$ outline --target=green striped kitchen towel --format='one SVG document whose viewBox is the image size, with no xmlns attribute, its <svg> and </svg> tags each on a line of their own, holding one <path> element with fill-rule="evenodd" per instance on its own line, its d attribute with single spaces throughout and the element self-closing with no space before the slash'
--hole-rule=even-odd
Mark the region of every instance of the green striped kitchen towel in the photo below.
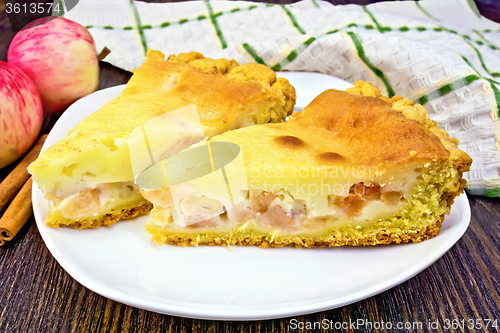
<svg viewBox="0 0 500 333">
<path fill-rule="evenodd" d="M 132 70 L 142 64 L 147 48 L 162 50 L 166 55 L 196 50 L 207 56 L 233 58 L 240 63 L 255 62 L 266 64 L 276 70 L 311 71 L 329 74 L 351 82 L 358 80 L 371 81 L 389 96 L 398 94 L 422 104 L 427 108 L 430 116 L 452 135 L 460 139 L 460 147 L 474 158 L 472 169 L 467 175 L 469 193 L 500 197 L 500 121 L 500 25 L 477 16 L 466 0 L 433 0 L 378 3 L 364 7 L 355 5 L 335 6 L 319 0 L 308 0 L 285 6 L 241 1 L 193 1 L 177 3 L 156 4 L 121 0 L 83 0 L 65 16 L 86 26 L 93 35 L 98 49 L 107 46 L 112 52 L 105 60 L 125 70 Z"/>
</svg>

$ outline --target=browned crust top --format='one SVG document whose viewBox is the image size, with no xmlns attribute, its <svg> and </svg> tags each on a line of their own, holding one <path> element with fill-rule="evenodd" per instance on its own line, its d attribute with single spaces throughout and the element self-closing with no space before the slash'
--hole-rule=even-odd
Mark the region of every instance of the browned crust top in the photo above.
<svg viewBox="0 0 500 333">
<path fill-rule="evenodd" d="M 443 145 L 437 136 L 416 121 L 405 117 L 401 112 L 394 111 L 389 103 L 379 98 L 355 95 L 347 92 L 334 90 L 327 90 L 318 96 L 314 101 L 310 103 L 304 111 L 304 115 L 293 120 L 302 126 L 326 129 L 337 140 L 346 142 L 346 144 L 364 151 L 360 151 L 372 164 L 402 162 L 420 159 L 436 161 L 442 161 L 448 158 L 450 153 Z M 334 157 L 331 154 L 326 156 Z"/>
</svg>

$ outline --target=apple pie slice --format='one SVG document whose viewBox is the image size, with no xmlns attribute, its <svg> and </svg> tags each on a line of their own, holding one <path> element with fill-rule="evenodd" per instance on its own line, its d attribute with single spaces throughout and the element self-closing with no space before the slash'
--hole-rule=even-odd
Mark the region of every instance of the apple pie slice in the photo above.
<svg viewBox="0 0 500 333">
<path fill-rule="evenodd" d="M 346 91 L 328 90 L 322 93 L 301 112 L 297 112 L 285 123 L 260 125 L 228 131 L 209 140 L 209 145 L 228 144 L 239 149 L 243 160 L 248 190 L 232 185 L 237 179 L 225 181 L 229 188 L 242 199 L 228 206 L 223 199 L 209 191 L 200 191 L 192 181 L 177 185 L 182 196 L 176 197 L 166 189 L 146 192 L 147 198 L 155 204 L 145 228 L 158 244 L 191 245 L 241 245 L 314 247 L 419 242 L 436 236 L 455 199 L 462 192 L 466 182 L 462 176 L 472 163 L 471 158 L 457 147 L 458 142 L 431 120 L 423 107 L 399 96 L 389 98 L 380 95 L 379 90 L 371 84 L 360 81 Z M 212 155 L 211 164 L 217 164 L 217 158 Z M 168 169 L 170 158 L 163 161 Z"/>
<path fill-rule="evenodd" d="M 171 56 L 165 61 L 162 52 L 149 50 L 144 64 L 135 71 L 125 90 L 116 98 L 75 126 L 66 137 L 48 148 L 28 169 L 48 200 L 50 210 L 46 223 L 52 227 L 65 226 L 80 228 L 89 228 L 112 224 L 118 220 L 146 214 L 153 206 L 142 197 L 136 185 L 129 155 L 128 138 L 134 128 L 170 111 L 189 106 L 196 108 L 203 130 L 204 136 L 211 137 L 228 130 L 256 124 L 282 121 L 293 112 L 295 100 L 295 90 L 285 78 L 276 78 L 275 72 L 263 65 L 253 64 L 238 65 L 234 60 L 204 58 L 201 54 L 194 52 Z M 164 149 L 180 150 L 202 139 L 187 128 L 181 136 L 182 128 L 172 126 L 163 130 L 172 132 L 171 146 Z"/>
</svg>

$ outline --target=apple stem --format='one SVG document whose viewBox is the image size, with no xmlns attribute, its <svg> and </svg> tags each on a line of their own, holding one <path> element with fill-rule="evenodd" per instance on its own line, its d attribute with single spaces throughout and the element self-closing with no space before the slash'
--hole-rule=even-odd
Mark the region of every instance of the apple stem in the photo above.
<svg viewBox="0 0 500 333">
<path fill-rule="evenodd" d="M 98 61 L 102 61 L 111 51 L 106 47 L 104 47 L 100 53 L 99 53 L 97 57 Z"/>
</svg>

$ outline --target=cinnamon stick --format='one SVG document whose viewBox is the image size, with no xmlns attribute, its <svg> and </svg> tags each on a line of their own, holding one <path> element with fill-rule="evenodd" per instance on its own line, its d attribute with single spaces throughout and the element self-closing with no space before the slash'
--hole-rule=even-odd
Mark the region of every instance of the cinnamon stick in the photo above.
<svg viewBox="0 0 500 333">
<path fill-rule="evenodd" d="M 0 213 L 6 205 L 11 201 L 28 179 L 30 177 L 27 171 L 27 168 L 38 156 L 47 136 L 48 135 L 42 135 L 38 141 L 24 158 L 10 173 L 0 184 Z"/>
<path fill-rule="evenodd" d="M 3 241 L 10 241 L 19 231 L 30 217 L 32 214 L 32 199 L 31 195 L 32 183 L 32 179 L 29 178 L 12 202 L 0 220 L 0 239 Z"/>
</svg>

